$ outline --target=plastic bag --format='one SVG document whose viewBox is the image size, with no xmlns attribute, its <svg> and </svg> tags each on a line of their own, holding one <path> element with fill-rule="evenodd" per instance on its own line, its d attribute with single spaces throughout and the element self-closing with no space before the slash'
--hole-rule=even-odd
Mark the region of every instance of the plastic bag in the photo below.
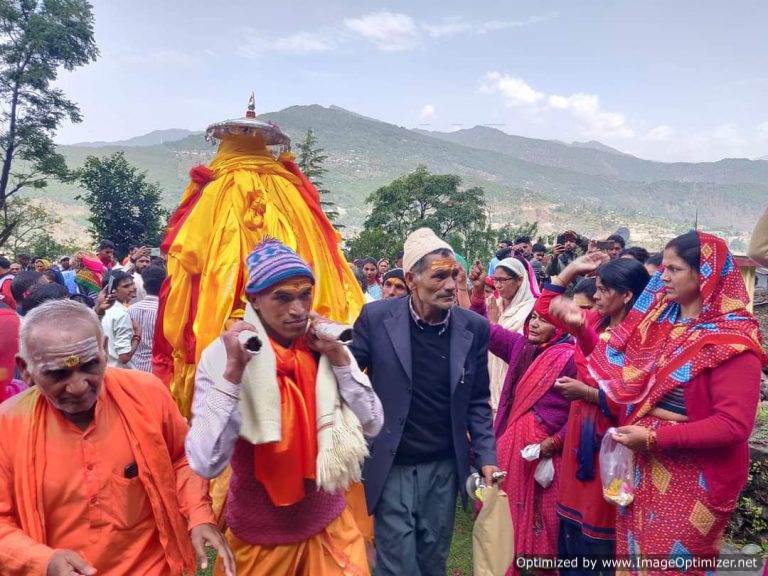
<svg viewBox="0 0 768 576">
<path fill-rule="evenodd" d="M 602 440 L 599 459 L 604 498 L 610 502 L 622 506 L 628 506 L 634 500 L 634 456 L 632 450 L 617 442 L 612 438 L 616 428 L 609 428 Z"/>
<path fill-rule="evenodd" d="M 548 488 L 551 484 L 554 478 L 554 466 L 552 458 L 545 458 L 540 461 L 534 473 L 534 478 L 537 483 L 544 488 Z"/>
<path fill-rule="evenodd" d="M 525 447 L 521 452 L 522 458 L 527 461 L 532 461 L 538 459 L 540 455 L 540 444 L 530 444 Z"/>
<path fill-rule="evenodd" d="M 514 533 L 508 496 L 494 484 L 493 486 L 482 488 L 483 494 L 483 504 L 473 527 L 473 575 L 478 576 L 504 576 L 514 560 Z"/>
<path fill-rule="evenodd" d="M 554 466 L 551 458 L 543 458 L 538 464 L 534 473 L 534 478 L 544 489 L 550 486 L 554 478 Z M 523 459 L 530 462 L 539 459 L 541 452 L 541 444 L 530 444 L 521 450 L 521 455 Z"/>
</svg>

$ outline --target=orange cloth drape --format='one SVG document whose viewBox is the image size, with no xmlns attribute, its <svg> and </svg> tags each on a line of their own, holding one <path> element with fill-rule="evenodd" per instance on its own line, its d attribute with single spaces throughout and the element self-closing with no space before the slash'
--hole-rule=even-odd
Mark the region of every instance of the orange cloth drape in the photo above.
<svg viewBox="0 0 768 576">
<path fill-rule="evenodd" d="M 220 335 L 229 319 L 241 316 L 246 302 L 243 289 L 247 273 L 243 264 L 253 247 L 266 236 L 277 238 L 295 250 L 312 268 L 317 280 L 314 292 L 313 310 L 338 322 L 351 323 L 357 317 L 364 302 L 363 295 L 339 248 L 340 238 L 320 209 L 317 193 L 310 183 L 296 174 L 297 168 L 286 158 L 284 164 L 275 160 L 257 139 L 238 136 L 224 138 L 208 170 L 197 169 L 182 199 L 163 246 L 168 254 L 168 278 L 161 294 L 161 312 L 158 317 L 155 356 L 155 372 L 168 383 L 183 414 L 189 417 L 194 385 L 194 371 L 203 349 Z"/>
<path fill-rule="evenodd" d="M 349 509 L 345 509 L 340 516 L 319 533 L 304 541 L 294 544 L 271 546 L 262 546 L 249 544 L 238 539 L 231 531 L 227 531 L 226 538 L 235 556 L 237 573 L 252 576 L 271 576 L 280 575 L 303 576 L 370 576 L 364 541 Z M 224 572 L 220 561 L 217 561 L 215 576 L 223 576 Z"/>
<path fill-rule="evenodd" d="M 317 363 L 311 351 L 302 339 L 298 339 L 289 349 L 270 340 L 276 359 L 277 377 L 281 398 L 281 441 L 254 446 L 255 477 L 265 488 L 273 504 L 277 506 L 290 506 L 305 498 L 304 480 L 315 480 L 317 449 L 315 386 L 317 375 Z"/>
</svg>

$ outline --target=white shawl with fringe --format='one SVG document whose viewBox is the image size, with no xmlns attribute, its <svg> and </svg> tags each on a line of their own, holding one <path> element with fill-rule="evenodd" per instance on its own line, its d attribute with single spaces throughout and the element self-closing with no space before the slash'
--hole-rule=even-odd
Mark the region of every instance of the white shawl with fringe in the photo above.
<svg viewBox="0 0 768 576">
<path fill-rule="evenodd" d="M 316 484 L 319 489 L 332 493 L 345 489 L 353 482 L 360 482 L 362 463 L 368 455 L 368 449 L 359 420 L 343 400 L 338 390 L 338 385 L 329 360 L 323 354 L 319 359 L 315 392 L 317 437 Z M 258 316 L 249 305 L 246 310 L 244 320 L 254 326 L 263 345 L 260 351 L 252 356 L 245 369 L 241 383 L 239 407 L 242 417 L 240 436 L 255 445 L 277 442 L 281 439 L 281 400 L 276 370 L 276 358 L 269 341 L 269 337 Z M 224 381 L 223 375 L 226 367 L 226 352 L 222 340 L 217 338 L 202 354 L 201 361 L 215 382 Z M 368 378 L 359 368 L 354 358 L 350 355 L 352 374 L 356 381 L 371 386 Z"/>
</svg>

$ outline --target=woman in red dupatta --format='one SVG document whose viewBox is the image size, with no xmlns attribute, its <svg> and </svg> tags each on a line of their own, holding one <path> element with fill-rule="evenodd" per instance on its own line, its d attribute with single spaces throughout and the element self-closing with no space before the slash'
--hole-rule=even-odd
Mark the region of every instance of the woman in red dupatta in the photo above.
<svg viewBox="0 0 768 576">
<path fill-rule="evenodd" d="M 617 554 L 634 556 L 659 555 L 676 561 L 697 558 L 715 559 L 719 553 L 720 539 L 747 478 L 749 460 L 748 439 L 753 427 L 759 395 L 761 365 L 766 364 L 758 323 L 746 308 L 749 301 L 743 279 L 723 239 L 705 233 L 692 232 L 672 240 L 665 249 L 662 269 L 655 275 L 624 322 L 612 332 L 610 339 L 599 343 L 588 365 L 610 403 L 618 405 L 621 425 L 614 438 L 635 451 L 635 498 L 627 508 L 619 508 L 617 523 Z M 714 568 L 694 567 L 685 574 L 712 572 Z"/>
<path fill-rule="evenodd" d="M 599 402 L 597 383 L 590 376 L 587 369 L 587 360 L 599 340 L 608 336 L 615 326 L 620 324 L 646 286 L 649 276 L 642 264 L 633 260 L 616 260 L 608 262 L 607 254 L 596 252 L 576 259 L 549 284 L 545 284 L 534 311 L 575 337 L 576 347 L 574 358 L 577 369 L 577 379 L 559 377 L 556 387 L 571 401 L 562 452 L 562 468 L 559 481 L 556 510 L 560 520 L 558 543 L 558 556 L 565 558 L 578 558 L 586 556 L 612 556 L 614 552 L 615 509 L 603 499 L 598 467 L 598 455 L 601 440 L 607 429 L 613 425 L 612 415 L 605 402 Z M 596 274 L 596 310 L 582 310 L 573 302 L 562 296 L 575 276 Z M 562 569 L 561 574 L 587 574 L 588 570 Z"/>
</svg>

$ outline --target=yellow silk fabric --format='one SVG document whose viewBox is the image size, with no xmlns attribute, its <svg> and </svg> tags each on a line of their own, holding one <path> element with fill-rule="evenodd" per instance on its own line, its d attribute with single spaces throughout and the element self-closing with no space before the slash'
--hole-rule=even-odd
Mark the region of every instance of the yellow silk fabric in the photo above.
<svg viewBox="0 0 768 576">
<path fill-rule="evenodd" d="M 350 323 L 357 317 L 364 302 L 361 290 L 348 266 L 338 269 L 332 258 L 333 250 L 339 250 L 340 235 L 335 246 L 327 245 L 321 230 L 297 187 L 298 180 L 270 155 L 259 141 L 246 137 L 235 136 L 224 139 L 209 167 L 216 178 L 206 185 L 199 199 L 184 222 L 168 252 L 168 269 L 171 285 L 161 326 L 164 334 L 174 351 L 174 372 L 171 390 L 183 414 L 189 417 L 194 386 L 195 365 L 185 363 L 183 331 L 188 319 L 193 277 L 199 276 L 199 295 L 193 327 L 196 339 L 195 360 L 199 361 L 202 351 L 222 333 L 229 319 L 241 317 L 246 302 L 244 292 L 236 293 L 239 280 L 243 288 L 247 280 L 245 260 L 256 244 L 266 236 L 277 238 L 295 250 L 311 266 L 316 278 L 313 307 L 316 312 L 335 321 Z M 196 190 L 192 183 L 185 192 L 182 201 Z"/>
</svg>

